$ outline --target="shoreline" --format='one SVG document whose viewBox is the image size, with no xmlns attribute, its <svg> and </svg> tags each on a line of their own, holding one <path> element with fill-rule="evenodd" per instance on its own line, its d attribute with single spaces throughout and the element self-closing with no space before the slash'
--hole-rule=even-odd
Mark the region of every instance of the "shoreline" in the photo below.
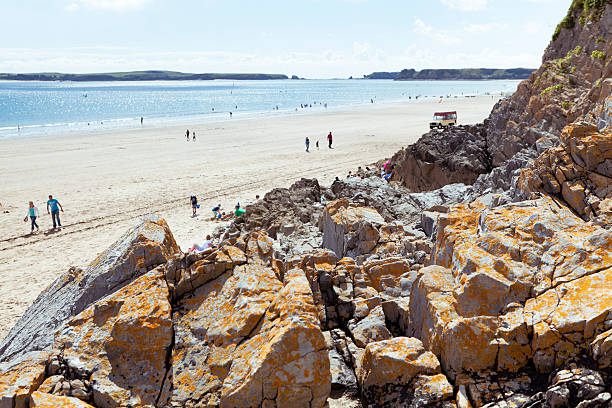
<svg viewBox="0 0 612 408">
<path fill-rule="evenodd" d="M 279 110 L 274 109 L 274 103 L 269 106 L 250 106 L 245 109 L 235 110 L 231 107 L 213 104 L 213 110 L 203 109 L 206 104 L 200 106 L 192 111 L 172 110 L 170 114 L 165 111 L 157 109 L 143 111 L 130 109 L 123 111 L 109 110 L 106 115 L 94 118 L 90 115 L 71 115 L 59 117 L 57 115 L 41 118 L 36 121 L 28 120 L 23 123 L 15 123 L 14 119 L 6 122 L 5 126 L 0 126 L 0 142 L 16 138 L 29 138 L 48 137 L 68 134 L 99 133 L 141 129 L 140 118 L 144 116 L 144 127 L 153 127 L 176 126 L 207 123 L 211 124 L 232 121 L 332 112 L 341 112 L 358 109 L 369 109 L 371 105 L 369 96 L 362 99 L 334 100 L 314 102 L 310 107 L 301 107 L 298 100 L 278 102 Z M 444 82 L 451 85 L 448 90 L 422 89 L 422 93 L 416 88 L 401 94 L 380 95 L 380 99 L 375 99 L 374 106 L 391 106 L 439 101 L 441 95 L 446 103 L 459 99 L 486 96 L 498 97 L 507 95 L 501 85 L 495 90 L 470 89 L 469 85 L 465 91 L 454 88 L 458 84 L 474 82 L 475 81 L 415 81 L 425 84 Z M 512 84 L 509 89 L 514 90 L 520 81 L 502 80 L 490 80 L 484 82 Z M 388 84 L 390 80 L 367 80 L 371 82 Z M 218 84 L 232 84 L 235 82 L 219 79 Z M 175 81 L 157 81 L 173 87 Z M 106 82 L 88 83 L 97 90 L 96 84 L 108 85 Z M 68 108 L 75 109 L 74 100 L 70 98 Z M 140 87 L 152 81 L 135 82 Z M 183 84 L 188 83 L 198 83 L 203 81 L 179 81 Z M 132 86 L 130 82 L 122 85 Z M 251 83 L 263 81 L 246 81 Z M 234 116 L 229 117 L 230 110 Z M 17 84 L 25 81 L 16 81 Z"/>
<path fill-rule="evenodd" d="M 398 106 L 376 106 L 364 109 L 230 121 L 221 123 L 189 124 L 189 129 L 197 131 L 197 143 L 185 142 L 185 125 L 83 134 L 73 134 L 34 138 L 18 138 L 0 141 L 0 160 L 4 184 L 0 202 L 9 213 L 0 212 L 0 295 L 3 301 L 0 305 L 0 336 L 4 336 L 40 292 L 71 266 L 84 267 L 146 213 L 154 212 L 167 220 L 179 245 L 185 250 L 219 225 L 211 220 L 211 208 L 220 202 L 228 211 L 238 201 L 244 203 L 277 187 L 287 187 L 302 177 L 317 178 L 322 185 L 329 185 L 336 176 L 344 178 L 347 172 L 390 156 L 402 147 L 415 142 L 427 129 L 432 112 L 443 108 L 459 110 L 459 124 L 476 123 L 486 118 L 498 98 L 485 97 L 459 98 L 442 104 L 426 101 Z M 50 232 L 51 221 L 46 212 L 45 201 L 48 194 L 53 194 L 67 211 L 61 214 L 64 229 Z M 29 224 L 24 223 L 25 204 L 32 199 L 40 210 L 40 234 L 28 235 Z M 199 218 L 191 218 L 190 192 L 195 193 L 201 206 Z M 330 130 L 334 133 L 334 149 L 328 149 L 325 137 Z M 307 135 L 311 140 L 311 153 L 304 153 L 304 139 Z M 314 145 L 317 139 L 321 142 L 319 151 Z"/>
</svg>

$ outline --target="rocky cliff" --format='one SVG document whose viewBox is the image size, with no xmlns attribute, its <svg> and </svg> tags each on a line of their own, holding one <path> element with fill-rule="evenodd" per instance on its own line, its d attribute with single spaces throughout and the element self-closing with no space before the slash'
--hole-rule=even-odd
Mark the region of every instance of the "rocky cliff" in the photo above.
<svg viewBox="0 0 612 408">
<path fill-rule="evenodd" d="M 434 189 L 447 182 L 475 183 L 473 198 L 489 191 L 502 192 L 508 189 L 519 171 L 546 149 L 558 144 L 561 131 L 565 126 L 585 116 L 603 103 L 612 90 L 612 3 L 606 0 L 581 0 L 572 2 L 568 15 L 560 25 L 553 39 L 544 54 L 541 67 L 532 73 L 528 79 L 520 83 L 514 94 L 496 104 L 481 131 L 475 132 L 466 127 L 463 132 L 453 129 L 442 132 L 430 132 L 413 145 L 398 153 L 391 159 L 399 168 L 391 178 L 416 192 Z M 463 141 L 457 139 L 459 133 L 463 134 Z M 455 179 L 447 181 L 449 175 Z"/>
</svg>

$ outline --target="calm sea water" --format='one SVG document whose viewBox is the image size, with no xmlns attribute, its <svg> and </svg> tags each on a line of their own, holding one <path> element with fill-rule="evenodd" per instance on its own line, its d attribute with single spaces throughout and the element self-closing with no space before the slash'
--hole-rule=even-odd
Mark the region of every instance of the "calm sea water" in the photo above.
<svg viewBox="0 0 612 408">
<path fill-rule="evenodd" d="M 276 81 L 187 81 L 131 82 L 22 82 L 0 81 L 0 140 L 15 137 L 30 137 L 77 132 L 135 128 L 140 126 L 140 118 L 144 117 L 144 126 L 236 120 L 254 117 L 294 114 L 330 110 L 339 110 L 357 106 L 370 106 L 372 99 L 376 104 L 393 103 L 418 99 L 505 93 L 514 91 L 519 81 L 420 81 L 398 82 L 387 80 L 281 80 Z"/>
</svg>

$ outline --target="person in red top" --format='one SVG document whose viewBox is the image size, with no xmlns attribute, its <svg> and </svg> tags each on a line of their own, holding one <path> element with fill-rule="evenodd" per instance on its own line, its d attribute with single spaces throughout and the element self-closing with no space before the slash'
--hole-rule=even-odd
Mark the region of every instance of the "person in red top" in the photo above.
<svg viewBox="0 0 612 408">
<path fill-rule="evenodd" d="M 331 150 L 332 146 L 332 140 L 333 142 L 332 132 L 330 131 L 327 137 L 328 141 L 328 146 Z"/>
</svg>

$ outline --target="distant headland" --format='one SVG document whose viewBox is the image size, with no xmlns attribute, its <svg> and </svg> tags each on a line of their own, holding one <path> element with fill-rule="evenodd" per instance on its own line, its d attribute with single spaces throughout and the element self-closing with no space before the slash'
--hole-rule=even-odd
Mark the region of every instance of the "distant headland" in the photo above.
<svg viewBox="0 0 612 408">
<path fill-rule="evenodd" d="M 400 72 L 375 72 L 368 75 L 364 75 L 364 79 L 389 79 L 401 81 L 402 80 L 497 80 L 520 79 L 527 79 L 535 69 L 525 68 L 502 69 L 488 68 L 467 68 L 463 69 L 424 69 L 420 71 L 413 69 L 405 69 Z"/>
<path fill-rule="evenodd" d="M 0 73 L 0 80 L 42 81 L 147 81 L 170 80 L 216 80 L 220 79 L 231 80 L 282 80 L 289 79 L 288 75 L 280 74 L 240 73 L 205 73 L 199 74 L 170 71 L 151 70 L 147 71 L 138 71 L 124 72 L 102 73 L 78 74 L 56 73 Z"/>
</svg>

